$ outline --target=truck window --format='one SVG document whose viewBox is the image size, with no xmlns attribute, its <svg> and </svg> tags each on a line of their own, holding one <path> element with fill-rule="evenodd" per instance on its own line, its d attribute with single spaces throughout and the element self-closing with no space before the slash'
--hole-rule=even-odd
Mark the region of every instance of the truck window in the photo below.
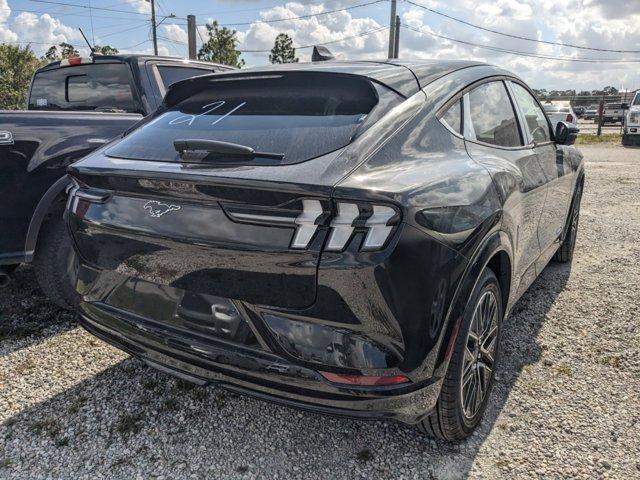
<svg viewBox="0 0 640 480">
<path fill-rule="evenodd" d="M 163 84 L 166 90 L 172 84 L 185 79 L 197 76 L 213 73 L 216 71 L 211 69 L 187 67 L 179 66 L 157 65 L 157 68 Z"/>
<path fill-rule="evenodd" d="M 32 110 L 104 111 L 118 111 L 138 113 L 142 110 L 135 98 L 129 76 L 129 67 L 123 63 L 99 63 L 97 64 L 86 64 L 43 71 L 36 74 L 31 89 L 28 108 Z"/>
</svg>

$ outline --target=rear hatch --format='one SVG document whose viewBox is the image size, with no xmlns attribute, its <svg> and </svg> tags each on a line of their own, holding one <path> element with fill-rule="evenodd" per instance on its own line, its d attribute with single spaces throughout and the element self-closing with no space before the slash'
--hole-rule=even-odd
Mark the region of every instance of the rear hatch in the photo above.
<svg viewBox="0 0 640 480">
<path fill-rule="evenodd" d="M 327 232 L 326 221 L 333 208 L 330 200 L 332 185 L 341 177 L 328 167 L 340 157 L 341 151 L 385 112 L 403 100 L 399 94 L 364 77 L 323 72 L 285 72 L 233 77 L 213 75 L 205 86 L 187 94 L 121 140 L 73 166 L 71 172 L 79 186 L 71 203 L 69 222 L 76 244 L 86 265 L 190 291 L 283 308 L 305 308 L 315 301 L 317 265 Z"/>
</svg>

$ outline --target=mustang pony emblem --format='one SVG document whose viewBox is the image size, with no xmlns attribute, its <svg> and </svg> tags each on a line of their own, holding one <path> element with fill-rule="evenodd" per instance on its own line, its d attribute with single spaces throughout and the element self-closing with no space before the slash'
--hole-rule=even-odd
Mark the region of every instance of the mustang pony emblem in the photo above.
<svg viewBox="0 0 640 480">
<path fill-rule="evenodd" d="M 151 217 L 158 218 L 167 213 L 171 211 L 176 211 L 181 209 L 181 206 L 163 203 L 158 201 L 149 201 L 142 207 L 146 210 L 148 210 Z"/>
</svg>

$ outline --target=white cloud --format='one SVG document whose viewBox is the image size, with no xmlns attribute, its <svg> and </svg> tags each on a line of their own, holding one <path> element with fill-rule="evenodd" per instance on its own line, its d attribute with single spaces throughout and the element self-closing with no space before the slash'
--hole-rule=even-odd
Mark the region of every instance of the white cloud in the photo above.
<svg viewBox="0 0 640 480">
<path fill-rule="evenodd" d="M 146 0 L 126 0 L 126 3 L 133 7 L 135 11 L 139 12 L 140 13 L 150 13 L 151 9 L 150 8 L 150 2 Z M 156 7 L 156 12 L 157 10 L 157 5 Z"/>
</svg>

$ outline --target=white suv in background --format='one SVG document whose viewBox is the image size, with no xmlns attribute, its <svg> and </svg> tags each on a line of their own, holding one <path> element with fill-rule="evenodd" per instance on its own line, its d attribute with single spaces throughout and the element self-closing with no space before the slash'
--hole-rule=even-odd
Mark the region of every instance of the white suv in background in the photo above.
<svg viewBox="0 0 640 480">
<path fill-rule="evenodd" d="M 622 144 L 625 145 L 640 144 L 640 89 L 635 95 L 630 105 L 625 119 L 622 140 Z"/>
<path fill-rule="evenodd" d="M 566 122 L 566 123 L 577 127 L 577 116 L 569 102 L 544 102 L 543 107 L 545 112 L 549 118 L 554 129 L 555 130 L 557 123 L 561 121 Z"/>
</svg>

